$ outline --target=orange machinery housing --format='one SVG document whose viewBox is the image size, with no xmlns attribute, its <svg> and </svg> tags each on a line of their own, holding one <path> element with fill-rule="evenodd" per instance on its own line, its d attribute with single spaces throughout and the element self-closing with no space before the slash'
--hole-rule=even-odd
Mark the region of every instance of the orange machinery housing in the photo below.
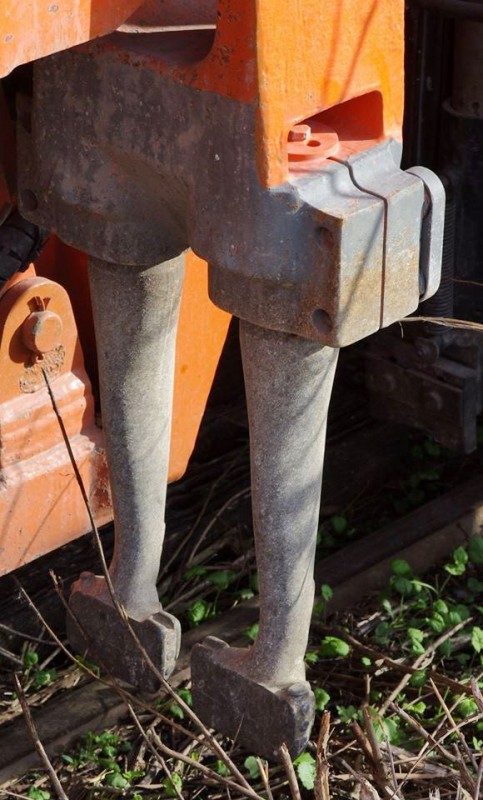
<svg viewBox="0 0 483 800">
<path fill-rule="evenodd" d="M 135 31 L 138 25 L 212 27 L 218 22 L 211 49 L 200 63 L 181 72 L 178 80 L 257 108 L 256 157 L 260 184 L 274 188 L 288 177 L 287 138 L 292 126 L 322 112 L 350 149 L 391 136 L 400 139 L 403 108 L 403 1 L 325 0 L 321 25 L 321 0 L 280 2 L 276 0 L 224 0 L 204 2 L 185 0 L 151 0 L 141 5 L 138 0 L 3 0 L 0 21 L 0 77 L 11 76 L 5 95 L 0 92 L 0 222 L 15 205 L 14 139 L 11 107 L 5 99 L 17 79 L 17 67 L 124 27 Z M 0 294 L 0 575 L 88 531 L 90 524 L 45 383 L 44 371 L 48 375 L 99 524 L 108 521 L 111 514 L 106 466 L 94 402 L 96 362 L 85 257 L 52 236 L 35 267 L 12 278 Z M 229 315 L 215 307 L 208 298 L 206 264 L 190 252 L 187 256 L 187 271 L 178 337 L 170 479 L 183 474 L 195 440 L 229 322 Z M 59 97 L 59 120 L 62 116 L 62 101 Z"/>
</svg>

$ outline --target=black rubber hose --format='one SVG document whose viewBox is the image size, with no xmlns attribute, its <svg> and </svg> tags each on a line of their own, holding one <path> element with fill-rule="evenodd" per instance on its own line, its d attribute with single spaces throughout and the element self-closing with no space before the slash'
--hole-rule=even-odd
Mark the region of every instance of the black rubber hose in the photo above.
<svg viewBox="0 0 483 800">
<path fill-rule="evenodd" d="M 37 258 L 46 240 L 46 232 L 22 217 L 18 211 L 14 211 L 0 228 L 0 291 L 3 286 L 13 275 L 26 269 L 30 263 Z"/>
</svg>

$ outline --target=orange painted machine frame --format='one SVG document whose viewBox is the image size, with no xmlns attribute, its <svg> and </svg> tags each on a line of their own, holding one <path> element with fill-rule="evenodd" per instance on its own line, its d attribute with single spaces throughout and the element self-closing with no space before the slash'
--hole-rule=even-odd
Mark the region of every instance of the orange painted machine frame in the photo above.
<svg viewBox="0 0 483 800">
<path fill-rule="evenodd" d="M 285 0 L 218 0 L 218 22 L 211 51 L 199 64 L 174 69 L 173 78 L 202 90 L 215 92 L 257 108 L 256 157 L 261 184 L 270 187 L 282 183 L 288 177 L 287 138 L 292 126 L 323 111 L 342 139 L 363 148 L 364 130 L 370 130 L 370 140 L 401 135 L 403 99 L 404 0 L 327 0 L 322 6 L 319 0 Z M 78 454 L 87 484 L 92 486 L 92 470 L 101 489 L 97 510 L 100 522 L 109 516 L 101 438 L 95 422 L 91 383 L 96 383 L 95 351 L 84 256 L 53 238 L 37 268 L 53 284 L 34 284 L 36 278 L 24 276 L 0 296 L 0 436 L 1 470 L 10 470 L 8 479 L 0 472 L 0 575 L 87 531 L 90 527 L 58 427 L 54 422 L 46 387 L 38 388 L 34 395 L 23 394 L 18 383 L 32 355 L 21 348 L 14 357 L 11 347 L 29 311 L 30 294 L 42 285 L 63 308 L 65 333 L 69 342 L 62 375 L 52 379 L 53 392 L 63 408 L 63 393 L 69 386 L 78 406 L 69 430 L 78 447 Z M 196 437 L 230 317 L 208 301 L 206 265 L 190 253 L 187 257 L 187 273 L 179 327 L 170 478 L 180 477 L 185 468 Z M 115 30 L 141 5 L 140 0 L 36 0 L 3 0 L 0 24 L 0 76 L 9 74 L 15 67 Z M 159 3 L 165 26 L 177 2 Z M 17 421 L 9 431 L 11 408 Z M 346 101 L 355 101 L 348 117 Z M 156 13 L 156 2 L 146 4 Z M 361 133 L 356 119 L 364 120 Z M 77 330 L 84 350 L 86 370 Z"/>
<path fill-rule="evenodd" d="M 2 9 L 0 35 L 0 76 L 7 75 L 17 66 L 68 48 L 110 32 L 122 24 L 140 4 L 140 0 L 56 0 L 29 0 L 22 2 L 15 0 L 2 0 Z"/>
</svg>

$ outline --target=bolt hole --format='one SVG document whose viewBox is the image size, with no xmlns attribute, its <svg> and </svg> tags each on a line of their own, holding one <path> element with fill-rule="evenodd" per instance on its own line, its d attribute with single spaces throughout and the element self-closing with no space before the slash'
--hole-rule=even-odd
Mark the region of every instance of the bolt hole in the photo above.
<svg viewBox="0 0 483 800">
<path fill-rule="evenodd" d="M 26 189 L 27 190 L 22 190 L 20 194 L 21 204 L 24 209 L 28 211 L 33 211 L 37 210 L 38 206 L 38 200 L 36 195 L 33 191 Z"/>
<path fill-rule="evenodd" d="M 324 227 L 318 228 L 316 233 L 317 241 L 318 245 L 323 249 L 332 249 L 334 246 L 334 238 L 332 232 L 328 229 Z"/>
<path fill-rule="evenodd" d="M 313 139 L 312 139 L 307 142 L 307 144 L 308 146 L 313 147 L 319 147 L 321 146 L 321 142 L 317 140 Z"/>
<path fill-rule="evenodd" d="M 331 319 L 329 315 L 325 310 L 321 309 L 315 309 L 312 315 L 312 321 L 314 326 L 320 334 L 327 334 L 332 331 L 333 325 Z"/>
</svg>

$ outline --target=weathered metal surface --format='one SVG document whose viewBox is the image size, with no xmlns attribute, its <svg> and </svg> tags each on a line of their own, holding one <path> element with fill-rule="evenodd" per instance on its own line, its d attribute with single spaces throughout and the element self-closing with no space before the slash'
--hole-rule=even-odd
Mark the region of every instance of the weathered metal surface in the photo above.
<svg viewBox="0 0 483 800">
<path fill-rule="evenodd" d="M 162 541 L 175 311 L 176 259 L 188 245 L 210 265 L 210 292 L 217 305 L 242 317 L 241 334 L 251 433 L 252 495 L 260 589 L 260 633 L 252 649 L 200 649 L 194 654 L 194 700 L 208 721 L 234 736 L 233 720 L 242 721 L 241 696 L 252 725 L 242 724 L 244 741 L 272 758 L 283 739 L 294 756 L 305 745 L 313 713 L 313 700 L 305 680 L 304 658 L 314 591 L 313 570 L 327 412 L 336 360 L 338 346 L 361 338 L 416 308 L 419 298 L 419 243 L 423 209 L 423 183 L 398 169 L 391 136 L 400 134 L 402 84 L 388 80 L 388 65 L 402 66 L 402 2 L 331 4 L 321 25 L 319 0 L 305 0 L 303 16 L 293 2 L 293 27 L 282 23 L 278 3 L 221 0 L 217 30 L 117 35 L 44 61 L 36 67 L 33 112 L 19 114 L 22 163 L 20 201 L 29 218 L 56 230 L 62 238 L 109 264 L 93 261 L 91 275 L 100 357 L 103 411 L 106 424 L 117 533 L 111 574 L 116 594 L 132 620 L 152 620 L 160 611 L 155 586 Z M 93 597 L 100 593 L 109 608 L 104 582 L 87 578 L 72 599 L 90 629 L 94 626 Z M 145 679 L 129 663 L 130 653 L 118 669 L 137 681 Z M 163 637 L 152 643 L 153 658 L 163 665 Z M 58 96 L 63 96 L 63 131 L 58 128 Z M 347 42 L 339 48 L 339 26 L 347 30 Z M 120 633 L 116 654 L 126 645 Z"/>
<path fill-rule="evenodd" d="M 175 256 L 189 245 L 210 265 L 210 295 L 217 305 L 258 325 L 297 334 L 336 347 L 355 341 L 415 310 L 419 300 L 419 244 L 423 202 L 423 181 L 398 169 L 391 141 L 378 143 L 377 126 L 366 132 L 370 138 L 354 143 L 352 130 L 341 129 L 339 153 L 298 170 L 292 166 L 289 180 L 270 190 L 261 184 L 253 145 L 258 123 L 255 107 L 178 82 L 178 70 L 210 52 L 211 32 L 123 35 L 43 61 L 37 71 L 32 133 L 22 126 L 21 137 L 24 167 L 20 200 L 28 217 L 56 230 L 63 239 L 98 257 L 126 264 L 153 264 Z M 65 92 L 65 74 L 71 76 L 61 132 L 54 136 L 58 93 Z M 207 165 L 201 178 L 198 165 Z"/>
<path fill-rule="evenodd" d="M 250 726 L 256 715 L 257 703 L 261 704 L 257 722 L 253 730 L 253 742 L 272 757 L 283 736 L 291 753 L 299 752 L 310 732 L 313 706 L 305 679 L 304 655 L 306 650 L 314 595 L 313 570 L 319 510 L 327 413 L 338 352 L 298 337 L 263 329 L 242 321 L 240 330 L 250 428 L 252 501 L 260 598 L 260 630 L 255 644 L 249 649 L 219 649 L 212 653 L 202 649 L 193 652 L 193 704 L 217 728 L 232 736 L 241 724 L 243 740 L 248 743 Z M 259 684 L 252 706 L 248 693 L 241 703 L 241 695 Z M 305 686 L 301 694 L 289 694 L 292 684 Z"/>
<path fill-rule="evenodd" d="M 174 621 L 170 620 L 165 636 L 162 632 L 163 618 L 156 587 L 165 528 L 164 517 L 168 472 L 176 333 L 184 267 L 184 257 L 154 267 L 134 269 L 92 260 L 90 264 L 90 277 L 100 373 L 100 391 L 116 533 L 115 549 L 110 571 L 113 588 L 130 619 L 146 623 L 144 630 L 153 660 L 168 672 L 172 670 L 179 645 L 180 630 Z M 86 575 L 76 587 L 72 597 L 76 613 L 101 655 L 107 658 L 115 675 L 147 679 L 150 671 L 142 668 L 143 655 L 126 646 L 127 631 L 112 605 L 105 579 Z M 104 607 L 105 625 L 95 625 L 96 614 Z M 105 640 L 108 625 L 112 626 L 112 644 Z"/>
<path fill-rule="evenodd" d="M 423 217 L 421 225 L 421 241 L 419 271 L 420 277 L 421 302 L 433 296 L 437 291 L 441 281 L 444 233 L 445 224 L 446 198 L 444 187 L 439 178 L 430 170 L 425 167 L 412 167 L 407 170 L 408 173 L 416 176 L 423 182 L 425 194 L 425 201 L 423 211 Z"/>
<path fill-rule="evenodd" d="M 191 676 L 193 684 L 196 688 L 195 709 L 208 726 L 217 728 L 243 746 L 265 758 L 276 760 L 282 744 L 286 744 L 292 757 L 296 757 L 306 746 L 312 727 L 315 710 L 315 699 L 309 683 L 305 681 L 274 690 L 233 669 L 223 661 L 223 655 L 229 647 L 224 642 L 209 636 L 203 643 L 195 646 L 191 658 Z M 237 656 L 237 649 L 230 648 L 230 655 Z"/>
<path fill-rule="evenodd" d="M 139 618 L 128 613 L 128 623 L 121 617 L 110 596 L 104 580 L 89 573 L 83 573 L 73 587 L 69 602 L 70 609 L 74 618 L 67 616 L 67 634 L 70 642 L 77 651 L 86 655 L 114 676 L 148 692 L 156 692 L 160 687 L 160 683 L 146 657 L 146 653 L 163 677 L 169 677 L 174 670 L 181 643 L 181 631 L 178 619 L 160 609 L 149 615 L 141 614 Z"/>
<path fill-rule="evenodd" d="M 373 287 L 372 296 L 379 305 L 380 312 L 378 327 L 383 328 L 411 312 L 418 305 L 420 296 L 419 279 L 420 241 L 424 195 L 424 186 L 420 179 L 398 169 L 400 153 L 398 146 L 393 140 L 377 147 L 372 147 L 350 156 L 344 161 L 356 186 L 378 198 L 383 206 L 383 223 L 381 227 L 384 240 L 381 269 L 381 284 Z M 353 294 L 358 293 L 358 288 L 356 283 L 352 289 Z M 371 261 L 371 255 L 367 256 L 365 262 Z M 438 222 L 444 222 L 441 213 Z M 366 296 L 366 305 L 371 302 Z"/>
</svg>

